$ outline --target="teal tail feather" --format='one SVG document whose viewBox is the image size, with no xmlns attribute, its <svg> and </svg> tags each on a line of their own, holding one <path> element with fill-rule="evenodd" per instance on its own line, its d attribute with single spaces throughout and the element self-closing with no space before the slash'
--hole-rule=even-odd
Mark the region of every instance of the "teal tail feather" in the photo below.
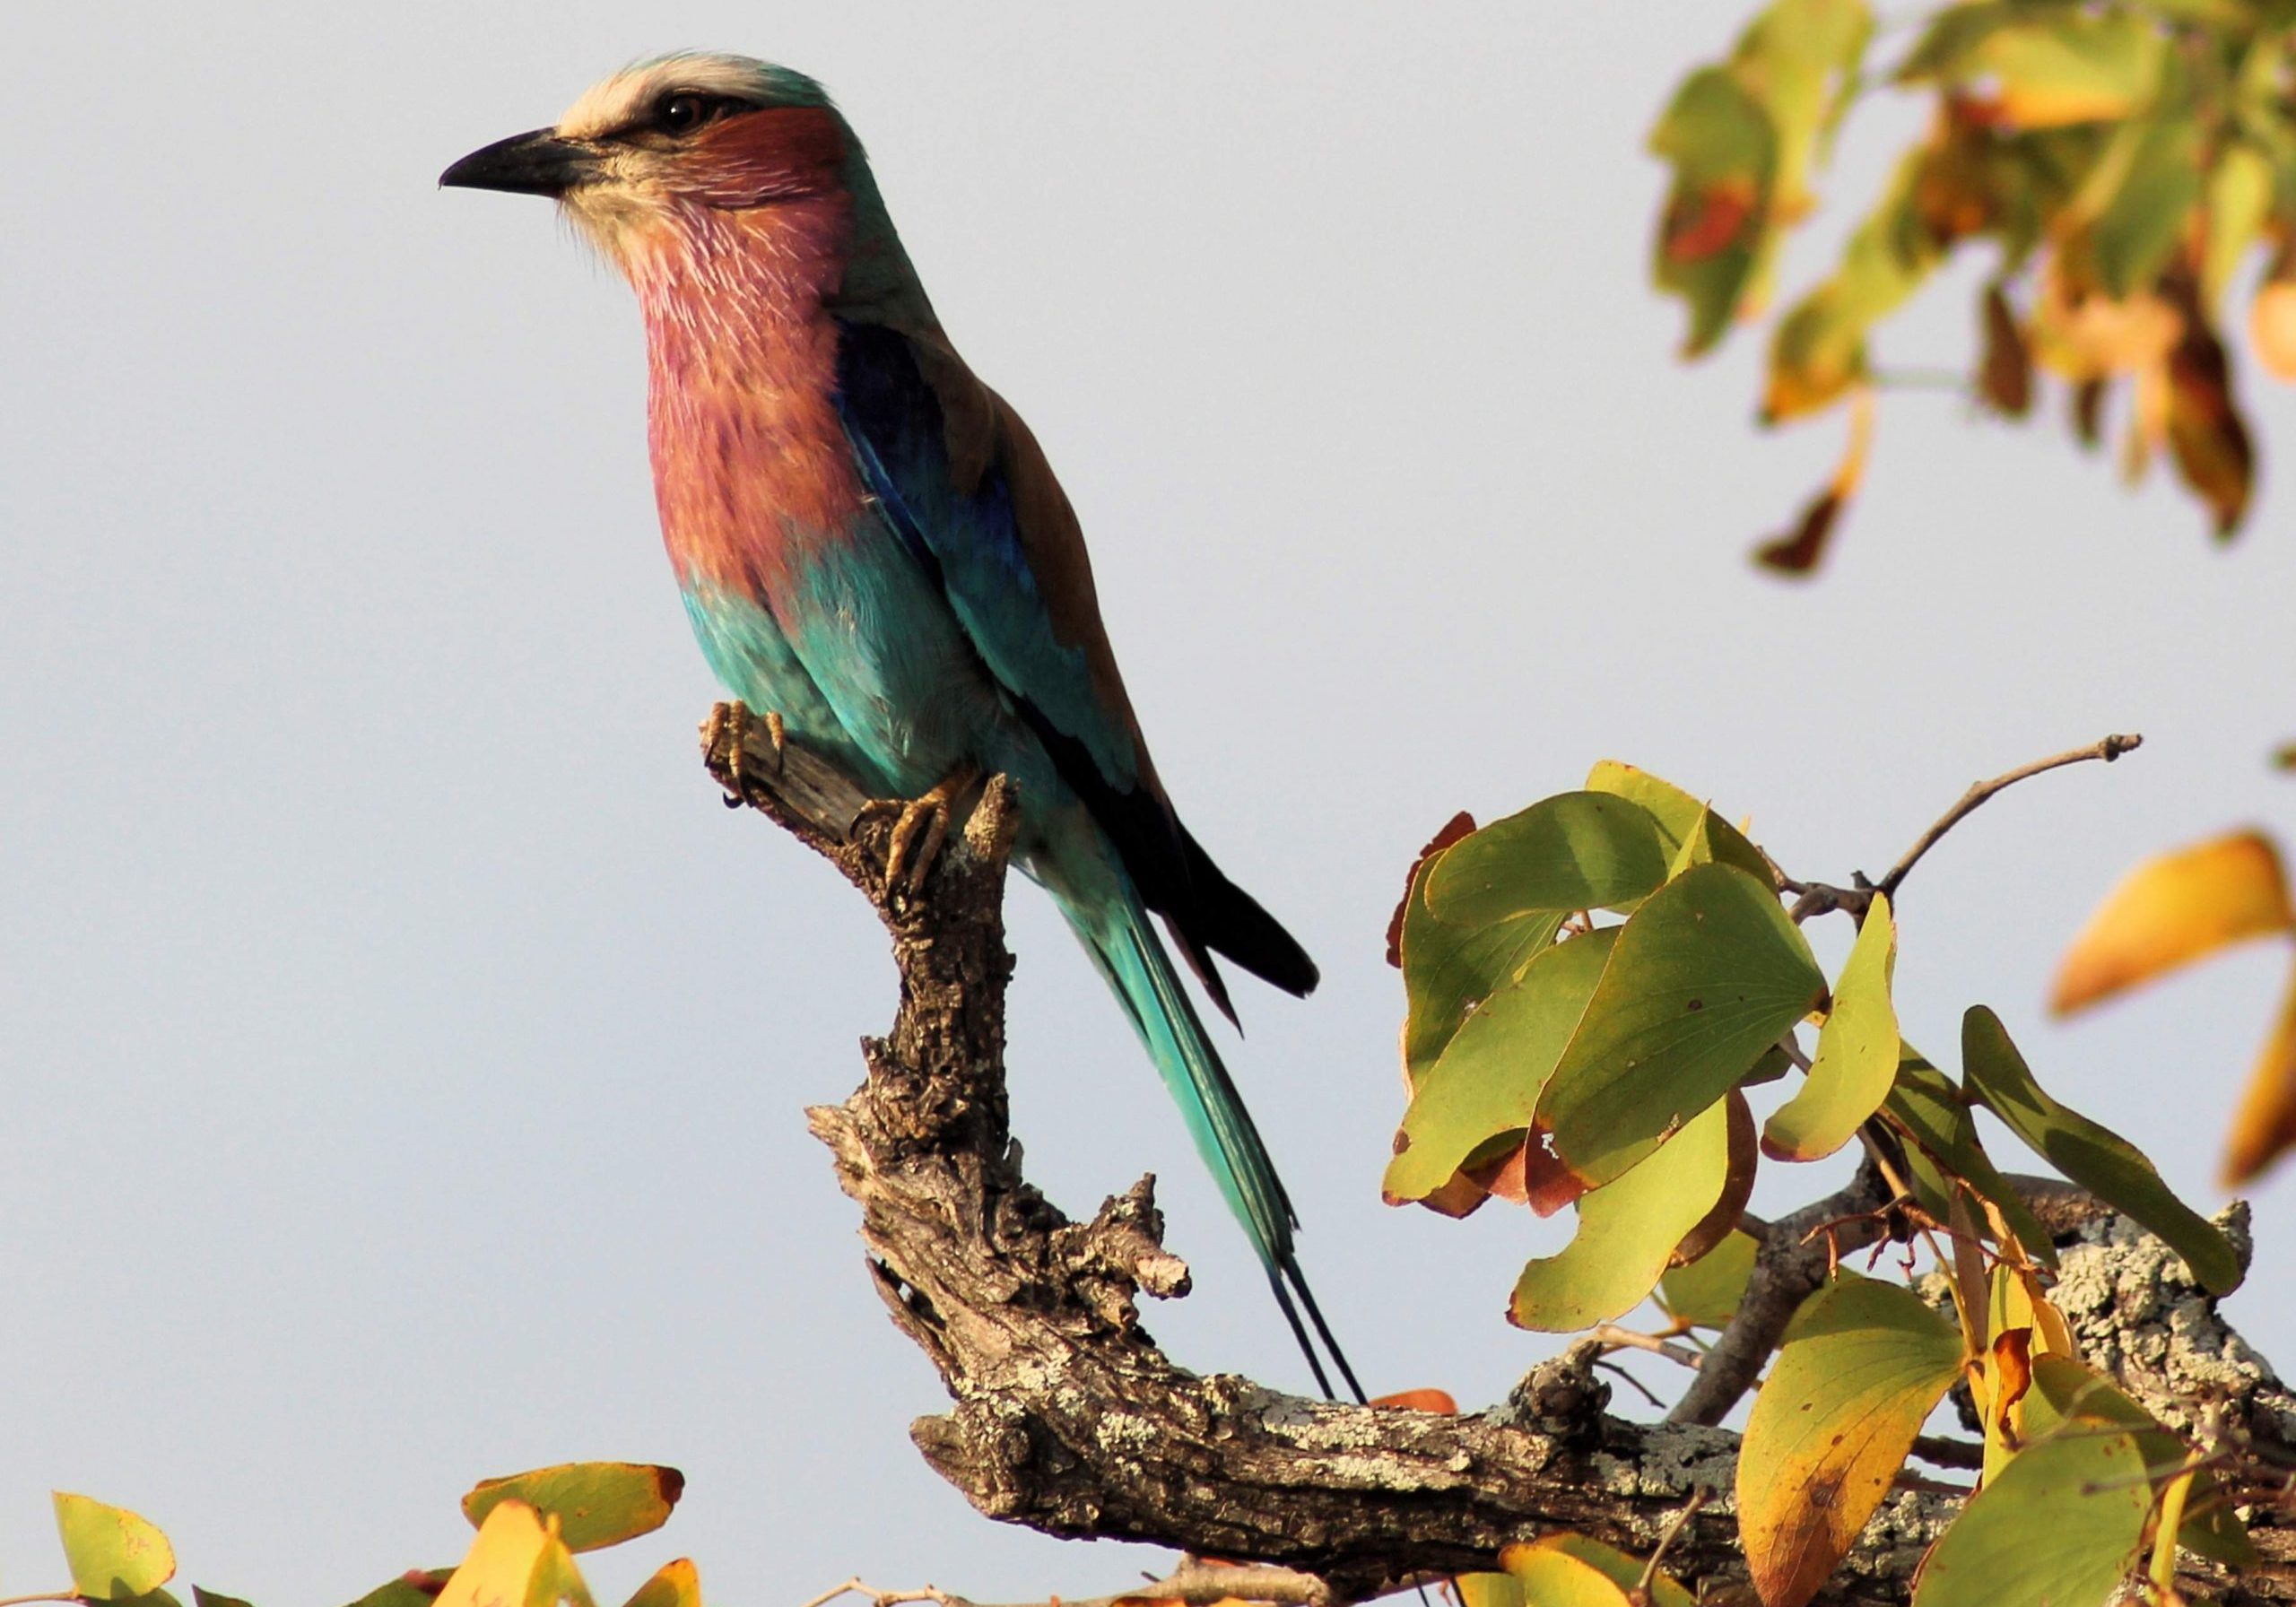
<svg viewBox="0 0 2296 1607">
<path fill-rule="evenodd" d="M 1324 1395 L 1336 1398 L 1309 1328 L 1359 1403 L 1365 1394 L 1333 1335 L 1300 1267 L 1292 1235 L 1298 1223 L 1274 1166 L 1239 1093 L 1213 1045 L 1143 902 L 1127 882 L 1101 908 L 1087 910 L 1076 900 L 1055 894 L 1057 901 L 1123 1006 L 1181 1112 L 1196 1147 L 1265 1269 L 1274 1295 Z"/>
</svg>

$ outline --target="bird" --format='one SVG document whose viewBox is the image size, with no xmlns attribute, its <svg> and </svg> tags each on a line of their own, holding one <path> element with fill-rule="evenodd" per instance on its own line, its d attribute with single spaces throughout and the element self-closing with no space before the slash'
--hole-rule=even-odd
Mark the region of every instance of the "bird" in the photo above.
<svg viewBox="0 0 2296 1607">
<path fill-rule="evenodd" d="M 1295 1215 L 1267 1148 L 1174 965 L 1173 950 L 1231 1023 L 1237 1015 L 1214 953 L 1296 996 L 1318 985 L 1318 967 L 1285 928 L 1219 870 L 1177 814 L 1153 765 L 1105 630 L 1078 518 L 1036 439 L 1011 405 L 974 375 L 947 337 L 889 215 L 861 142 L 818 82 L 793 69 L 735 55 L 679 53 L 639 61 L 585 91 L 554 125 L 487 144 L 446 169 L 440 186 L 546 195 L 632 284 L 648 335 L 649 452 L 663 535 L 694 633 L 717 679 L 771 729 L 840 765 L 894 813 L 888 884 L 918 886 L 954 814 L 987 775 L 1008 776 L 1021 800 L 1013 862 L 1049 895 L 1130 1020 L 1253 1250 L 1319 1388 L 1333 1393 L 1309 1325 L 1359 1402 L 1364 1394 L 1300 1271 Z"/>
</svg>

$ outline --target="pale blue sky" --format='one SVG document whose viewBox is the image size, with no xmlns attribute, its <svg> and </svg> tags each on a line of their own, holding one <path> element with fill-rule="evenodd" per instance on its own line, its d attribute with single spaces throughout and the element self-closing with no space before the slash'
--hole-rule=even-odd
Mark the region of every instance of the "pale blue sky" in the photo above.
<svg viewBox="0 0 2296 1607">
<path fill-rule="evenodd" d="M 2040 780 L 1961 828 L 1907 886 L 1899 981 L 1909 1033 L 1942 1047 L 1969 1002 L 1996 1004 L 2054 1089 L 2140 1140 L 2197 1199 L 2286 955 L 2245 952 L 2070 1029 L 2039 1016 L 2052 953 L 2135 856 L 2249 820 L 2296 825 L 2296 789 L 2261 760 L 2296 725 L 2287 624 L 2296 550 L 2274 483 L 2240 547 L 2209 551 L 2196 508 L 2161 483 L 2130 497 L 2049 418 L 2021 430 L 1975 422 L 1948 396 L 1891 398 L 1868 489 L 1821 585 L 1781 586 L 1742 561 L 1828 470 L 1839 427 L 1754 430 L 1755 342 L 1679 369 L 1680 310 L 1648 291 L 1643 261 L 1663 176 L 1639 139 L 1675 75 L 1725 44 L 1744 5 L 1359 7 L 1161 6 L 1152 21 L 1072 7 L 135 4 L 34 3 L 13 10 L 4 65 L 0 626 L 0 1278 L 8 1441 L 0 1461 L 0 1590 L 60 1582 L 45 1491 L 83 1489 L 161 1521 L 195 1579 L 271 1606 L 340 1601 L 467 1543 L 455 1499 L 474 1478 L 584 1455 L 673 1462 L 691 1481 L 670 1529 L 595 1566 L 603 1594 L 684 1552 L 719 1600 L 793 1601 L 851 1573 L 1005 1599 L 1113 1589 L 1154 1554 L 1064 1546 L 980 1521 L 919 1462 L 905 1427 L 943 1398 L 926 1366 L 885 1324 L 804 1104 L 843 1096 L 891 1002 L 881 939 L 836 878 L 756 820 L 719 810 L 690 734 L 713 696 L 660 555 L 643 450 L 640 335 L 627 293 L 535 201 L 434 190 L 448 161 L 552 117 L 587 83 L 634 56 L 691 45 L 777 56 L 825 79 L 870 143 L 891 207 L 960 347 L 1031 419 L 1085 518 L 1112 631 L 1168 781 L 1200 838 L 1318 953 L 1327 981 L 1306 1005 L 1251 987 L 1234 1063 L 1301 1208 L 1304 1259 L 1368 1383 L 1492 1399 L 1552 1345 L 1499 1321 L 1518 1264 L 1564 1229 L 1495 1209 L 1462 1226 L 1377 1201 L 1396 1116 L 1399 990 L 1379 942 L 1409 854 L 1456 807 L 1500 814 L 1622 756 L 1715 796 L 1803 875 L 1881 869 L 1973 777 L 2117 729 L 2147 734 L 2140 757 Z M 1304 1382 L 1243 1247 L 1118 1016 L 1040 899 L 1015 904 L 1014 1113 L 1035 1179 L 1074 1211 L 1153 1168 L 1199 1292 L 1149 1321 L 1183 1362 Z M 1892 361 L 1960 361 L 1973 322 L 1965 273 L 1888 336 Z M 2234 1309 L 2266 1349 L 2296 1350 L 2296 1299 L 2261 1278 Z M 1840 189 L 1871 186 L 1907 117 L 1853 124 Z M 2266 1265 L 2296 1247 L 2296 1183 L 2258 1194 Z M 2296 406 L 2248 378 L 2274 468 L 2296 450 Z"/>
</svg>

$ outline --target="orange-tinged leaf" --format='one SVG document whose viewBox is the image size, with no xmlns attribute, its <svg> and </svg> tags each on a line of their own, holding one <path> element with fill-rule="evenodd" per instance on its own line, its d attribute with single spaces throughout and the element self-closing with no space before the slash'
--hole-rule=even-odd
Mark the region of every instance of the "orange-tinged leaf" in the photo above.
<svg viewBox="0 0 2296 1607">
<path fill-rule="evenodd" d="M 1742 1537 L 1751 1572 L 1766 1607 L 1802 1607 L 1822 1586 L 1885 1496 L 1928 1414 L 1962 1369 L 1962 1336 L 1908 1289 L 1847 1275 L 1805 1303 L 1755 1400 L 1741 1450 L 1736 1485 Z"/>
<path fill-rule="evenodd" d="M 2031 1385 L 2032 1329 L 2021 1327 L 2005 1330 L 1995 1336 L 1986 1359 L 1982 1381 L 1972 1385 L 1983 1414 L 1985 1432 L 1984 1473 L 1987 1481 L 1995 1477 L 2021 1444 L 2013 1412 Z"/>
<path fill-rule="evenodd" d="M 2185 316 L 2161 297 L 2142 292 L 2118 300 L 2073 282 L 2054 255 L 2047 261 L 2034 309 L 2033 352 L 2039 363 L 2067 379 L 2081 382 L 2135 371 L 2164 363 L 2185 333 Z"/>
<path fill-rule="evenodd" d="M 2051 1009 L 2067 1014 L 2134 985 L 2166 973 L 2232 942 L 2290 929 L 2292 915 L 2281 861 L 2272 842 L 2257 831 L 2247 830 L 2147 860 L 2126 875 L 2108 895 L 2065 955 L 2052 991 Z"/>
<path fill-rule="evenodd" d="M 1457 1407 L 1455 1398 L 1446 1391 L 1434 1388 L 1420 1388 L 1376 1396 L 1369 1403 L 1374 1406 L 1404 1408 L 1442 1415 L 1457 1415 Z"/>
<path fill-rule="evenodd" d="M 2274 278 L 2261 285 L 2250 306 L 2249 339 L 2264 369 L 2279 380 L 2296 380 L 2296 279 Z"/>
<path fill-rule="evenodd" d="M 2296 978 L 2292 978 L 2270 1033 L 2250 1075 L 2229 1131 L 2222 1172 L 2224 1186 L 2231 1189 L 2249 1182 L 2296 1142 Z"/>
</svg>

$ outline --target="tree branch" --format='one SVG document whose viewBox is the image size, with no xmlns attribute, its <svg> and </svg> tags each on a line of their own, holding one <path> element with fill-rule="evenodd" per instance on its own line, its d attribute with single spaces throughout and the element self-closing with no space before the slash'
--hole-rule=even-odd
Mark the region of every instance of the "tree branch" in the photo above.
<svg viewBox="0 0 2296 1607">
<path fill-rule="evenodd" d="M 1006 955 L 1000 909 L 1015 799 L 998 777 L 914 897 L 884 890 L 883 817 L 857 821 L 862 790 L 798 745 L 778 754 L 766 731 L 741 721 L 713 721 L 710 771 L 839 866 L 870 899 L 891 934 L 900 999 L 891 1031 L 863 1044 L 867 1080 L 845 1104 L 808 1112 L 813 1129 L 832 1151 L 840 1186 L 858 1203 L 870 1270 L 894 1323 L 926 1352 L 949 1392 L 951 1409 L 912 1425 L 912 1440 L 982 1514 L 1059 1537 L 1125 1539 L 1254 1562 L 1317 1581 L 1331 1606 L 1364 1600 L 1421 1577 L 1488 1568 L 1503 1545 L 1567 1527 L 1647 1558 L 1676 1523 L 1666 1569 L 1696 1586 L 1744 1582 L 1732 1502 L 1736 1437 L 1697 1423 L 1633 1424 L 1605 1413 L 1609 1392 L 1591 1370 L 1603 1343 L 1585 1338 L 1533 1370 L 1499 1406 L 1459 1417 L 1289 1397 L 1235 1375 L 1195 1376 L 1168 1360 L 1139 1323 L 1136 1297 L 1177 1298 L 1189 1287 L 1186 1264 L 1164 1247 L 1150 1177 L 1107 1202 L 1089 1221 L 1072 1221 L 1026 1182 L 1009 1129 L 1003 1063 Z M 1905 1602 L 1920 1553 L 1960 1508 L 1958 1495 L 1918 1488 L 1892 1493 L 1819 1601 Z M 2275 1511 L 2257 1524 L 2272 1564 L 2238 1585 L 2196 1571 L 2190 1587 L 2223 1602 L 2296 1602 L 2296 1531 Z M 2173 1257 L 2144 1263 L 2154 1299 L 2179 1300 L 2166 1342 L 2213 1358 L 2234 1342 Z M 2155 1241 L 2140 1238 L 2066 1254 L 2066 1281 L 2118 1289 L 2130 1255 L 2152 1255 Z M 1773 1224 L 1765 1242 L 1796 1245 L 1828 1214 L 1862 1208 L 1874 1186 L 1862 1179 L 1853 1194 Z M 2285 1396 L 2259 1359 L 2242 1377 L 2277 1402 Z M 1778 1280 L 1806 1276 L 1805 1259 L 1779 1253 Z"/>
<path fill-rule="evenodd" d="M 1676 1423 L 1718 1425 L 1756 1380 L 1802 1301 L 1824 1283 L 1838 1258 L 1871 1246 L 1887 1235 L 1881 1210 L 1892 1195 L 1870 1158 L 1844 1189 L 1769 1225 L 1756 1251 L 1754 1268 L 1737 1308 L 1667 1420 Z"/>
<path fill-rule="evenodd" d="M 1799 882 L 1781 874 L 1778 877 L 1781 890 L 1797 894 L 1790 913 L 1796 923 L 1839 909 L 1848 911 L 1861 922 L 1876 891 L 1894 899 L 1900 885 L 1921 858 L 1960 821 L 1998 793 L 2018 783 L 2058 768 L 2090 760 L 2110 762 L 2143 745 L 2141 734 L 2110 734 L 2093 743 L 2031 762 L 1986 781 L 1975 782 L 1916 842 L 1878 882 L 1868 883 L 1861 873 L 1848 889 L 1821 882 Z"/>
<path fill-rule="evenodd" d="M 1973 784 L 1957 803 L 1932 824 L 1876 885 L 1874 890 L 1891 898 L 1924 855 L 1961 820 L 2000 792 L 2015 784 L 2056 769 L 2093 760 L 2109 763 L 2142 745 L 2141 734 L 2110 734 L 2092 744 L 2034 761 L 1988 780 Z"/>
</svg>

